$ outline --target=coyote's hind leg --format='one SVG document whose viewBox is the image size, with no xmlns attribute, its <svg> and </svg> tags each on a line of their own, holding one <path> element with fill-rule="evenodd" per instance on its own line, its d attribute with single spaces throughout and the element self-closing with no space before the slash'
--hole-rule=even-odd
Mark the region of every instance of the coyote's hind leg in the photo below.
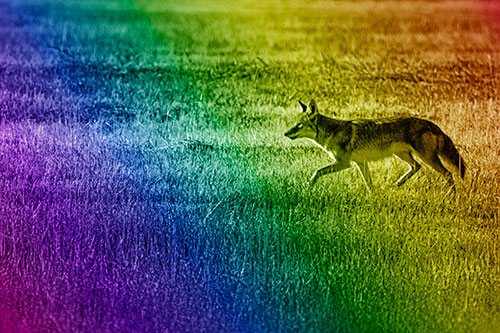
<svg viewBox="0 0 500 333">
<path fill-rule="evenodd" d="M 412 157 L 410 152 L 400 152 L 395 154 L 398 157 L 402 160 L 406 162 L 410 167 L 410 169 L 403 175 L 402 175 L 396 183 L 397 187 L 402 185 L 421 168 L 421 165 Z"/>
<path fill-rule="evenodd" d="M 354 162 L 361 175 L 368 192 L 372 192 L 371 187 L 372 189 L 372 180 L 368 165 L 368 163 L 365 159 L 363 162 L 357 163 L 359 162 Z"/>
</svg>

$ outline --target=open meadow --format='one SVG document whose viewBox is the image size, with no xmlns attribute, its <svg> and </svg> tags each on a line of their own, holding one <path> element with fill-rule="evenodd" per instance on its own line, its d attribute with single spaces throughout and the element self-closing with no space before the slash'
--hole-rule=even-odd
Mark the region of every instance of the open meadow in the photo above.
<svg viewBox="0 0 500 333">
<path fill-rule="evenodd" d="M 84 1 L 0 0 L 0 331 L 252 332 L 257 331 L 419 332 L 500 332 L 500 7 L 492 1 L 324 1 L 126 0 Z M 393 184 L 408 167 L 396 158 L 370 163 L 375 190 L 370 196 L 355 168 L 322 177 L 312 189 L 308 182 L 314 170 L 330 162 L 326 154 L 306 140 L 291 141 L 283 135 L 294 123 L 300 110 L 298 99 L 307 102 L 314 97 L 322 114 L 345 119 L 413 115 L 433 121 L 451 137 L 468 166 L 465 179 L 449 197 L 445 179 L 426 166 L 400 188 Z"/>
</svg>

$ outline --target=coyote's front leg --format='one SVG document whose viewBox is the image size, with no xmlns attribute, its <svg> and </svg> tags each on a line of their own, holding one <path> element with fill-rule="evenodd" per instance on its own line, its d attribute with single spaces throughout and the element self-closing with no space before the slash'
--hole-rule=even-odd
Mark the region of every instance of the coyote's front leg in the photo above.
<svg viewBox="0 0 500 333">
<path fill-rule="evenodd" d="M 333 163 L 317 170 L 316 170 L 311 179 L 310 186 L 312 186 L 317 182 L 318 178 L 326 174 L 331 173 L 332 173 L 343 170 L 350 167 L 350 163 L 344 161 L 338 160 Z"/>
</svg>

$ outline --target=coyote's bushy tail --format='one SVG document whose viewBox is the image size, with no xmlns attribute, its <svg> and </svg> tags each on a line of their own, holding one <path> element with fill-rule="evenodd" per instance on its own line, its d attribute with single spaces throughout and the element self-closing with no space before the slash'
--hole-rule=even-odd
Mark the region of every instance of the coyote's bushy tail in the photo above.
<svg viewBox="0 0 500 333">
<path fill-rule="evenodd" d="M 457 150 L 451 139 L 447 135 L 443 133 L 442 135 L 442 139 L 438 141 L 438 155 L 440 158 L 456 168 L 456 172 L 459 173 L 461 178 L 463 179 L 465 175 L 466 167 L 464 161 Z"/>
</svg>

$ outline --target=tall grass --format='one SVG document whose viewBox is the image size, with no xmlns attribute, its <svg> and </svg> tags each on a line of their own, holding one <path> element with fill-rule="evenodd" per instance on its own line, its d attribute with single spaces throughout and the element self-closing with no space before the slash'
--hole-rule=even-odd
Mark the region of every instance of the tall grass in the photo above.
<svg viewBox="0 0 500 333">
<path fill-rule="evenodd" d="M 273 3 L 161 2 L 43 3 L 35 0 L 15 3 L 4 18 L 8 30 L 38 52 L 40 57 L 27 57 L 24 62 L 13 62 L 16 47 L 2 48 L 0 152 L 0 246 L 1 278 L 0 328 L 6 330 L 263 331 L 493 331 L 499 328 L 498 184 L 499 152 L 496 148 L 498 115 L 498 44 L 486 19 L 496 8 L 471 2 L 277 2 Z M 306 142 L 291 142 L 282 135 L 298 113 L 297 99 L 316 98 L 322 113 L 343 118 L 413 114 L 433 120 L 451 136 L 467 163 L 468 175 L 455 194 L 447 198 L 445 181 L 429 169 L 423 169 L 401 189 L 392 185 L 406 166 L 394 159 L 371 164 L 376 191 L 368 196 L 358 174 L 353 169 L 322 178 L 314 188 L 307 187 L 312 171 L 329 162 L 327 156 Z"/>
</svg>

